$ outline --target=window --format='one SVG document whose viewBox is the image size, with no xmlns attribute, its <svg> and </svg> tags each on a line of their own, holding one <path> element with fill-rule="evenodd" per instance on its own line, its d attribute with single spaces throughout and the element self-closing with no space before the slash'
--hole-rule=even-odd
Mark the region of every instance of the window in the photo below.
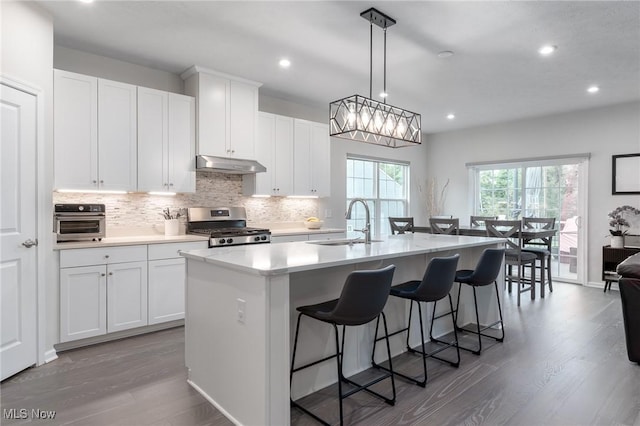
<svg viewBox="0 0 640 426">
<path fill-rule="evenodd" d="M 484 216 L 497 216 L 501 219 L 515 220 L 525 217 L 552 217 L 556 219 L 557 237 L 553 238 L 552 257 L 553 276 L 571 281 L 580 281 L 579 270 L 580 258 L 578 241 L 585 237 L 578 237 L 580 218 L 584 216 L 584 201 L 579 199 L 579 194 L 585 194 L 585 166 L 588 156 L 533 160 L 504 163 L 467 164 L 474 183 L 473 206 L 473 214 Z"/>
<path fill-rule="evenodd" d="M 408 212 L 409 164 L 352 157 L 347 157 L 347 192 L 347 207 L 354 198 L 362 198 L 366 201 L 369 208 L 372 234 L 379 235 L 389 233 L 388 222 L 388 217 L 406 216 Z M 363 229 L 365 225 L 365 210 L 361 203 L 356 203 L 352 212 L 352 219 L 347 221 L 347 231 L 350 232 L 356 229 Z"/>
</svg>

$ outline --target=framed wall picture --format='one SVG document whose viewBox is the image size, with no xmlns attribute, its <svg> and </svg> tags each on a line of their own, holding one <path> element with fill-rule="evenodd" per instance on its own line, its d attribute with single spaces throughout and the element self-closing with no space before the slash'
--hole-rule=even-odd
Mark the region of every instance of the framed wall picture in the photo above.
<svg viewBox="0 0 640 426">
<path fill-rule="evenodd" d="M 633 194 L 640 194 L 640 153 L 634 153 L 636 154 L 613 155 L 612 158 L 612 195 Z"/>
</svg>

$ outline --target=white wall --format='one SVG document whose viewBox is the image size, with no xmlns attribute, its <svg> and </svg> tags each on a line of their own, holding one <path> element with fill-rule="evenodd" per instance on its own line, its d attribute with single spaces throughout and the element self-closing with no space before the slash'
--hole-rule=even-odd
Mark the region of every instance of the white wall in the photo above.
<svg viewBox="0 0 640 426">
<path fill-rule="evenodd" d="M 611 106 L 487 126 L 431 135 L 427 136 L 427 165 L 430 175 L 451 179 L 445 210 L 461 217 L 466 217 L 470 214 L 468 177 L 465 162 L 492 161 L 582 153 L 591 153 L 588 184 L 588 282 L 601 284 L 601 246 L 608 243 L 608 224 L 607 213 L 620 205 L 628 204 L 640 208 L 640 195 L 611 195 L 611 155 L 640 152 L 640 103 L 634 102 Z"/>
<path fill-rule="evenodd" d="M 39 284 L 44 285 L 46 294 L 46 344 L 45 351 L 52 348 L 57 339 L 58 319 L 58 287 L 54 272 L 51 230 L 52 204 L 51 198 L 53 166 L 53 20 L 47 13 L 33 3 L 23 2 L 10 2 L 2 1 L 0 5 L 1 11 L 2 43 L 1 47 L 2 57 L 0 75 L 15 80 L 40 90 L 44 104 L 44 146 L 39 146 L 38 156 L 42 155 L 44 167 L 38 168 L 40 192 L 38 199 L 38 210 L 39 222 L 38 237 L 40 245 L 39 252 L 48 255 L 43 259 L 39 257 L 39 262 L 44 262 L 44 277 L 39 276 Z M 36 193 L 27 195 L 36 197 Z"/>
<path fill-rule="evenodd" d="M 179 75 L 114 59 L 56 45 L 54 45 L 54 68 L 93 76 L 175 93 L 183 94 L 183 81 Z"/>
</svg>

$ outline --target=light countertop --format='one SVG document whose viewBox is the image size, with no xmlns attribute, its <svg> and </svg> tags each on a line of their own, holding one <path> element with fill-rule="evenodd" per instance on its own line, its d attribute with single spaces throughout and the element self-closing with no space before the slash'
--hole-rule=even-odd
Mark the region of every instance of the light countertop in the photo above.
<svg viewBox="0 0 640 426">
<path fill-rule="evenodd" d="M 138 236 L 116 237 L 111 237 L 103 238 L 102 241 L 84 241 L 62 242 L 54 244 L 53 249 L 59 250 L 85 248 L 92 248 L 149 244 L 175 243 L 186 242 L 208 241 L 208 237 L 197 235 L 179 235 L 175 236 L 155 235 L 136 235 Z"/>
<path fill-rule="evenodd" d="M 491 246 L 502 243 L 500 239 L 485 237 L 477 237 L 424 234 L 405 234 L 385 237 L 382 242 L 374 242 L 370 245 L 360 244 L 334 246 L 313 244 L 309 242 L 297 242 L 273 244 L 260 244 L 244 246 L 219 247 L 211 249 L 193 250 L 180 254 L 189 259 L 200 261 L 225 268 L 243 271 L 259 275 L 275 275 L 378 260 L 474 247 Z"/>
<path fill-rule="evenodd" d="M 311 235 L 316 234 L 339 233 L 344 233 L 346 229 L 332 228 L 308 229 L 304 227 L 300 227 L 296 228 L 290 228 L 274 229 L 270 229 L 272 236 L 279 236 L 302 235 L 307 234 Z"/>
</svg>

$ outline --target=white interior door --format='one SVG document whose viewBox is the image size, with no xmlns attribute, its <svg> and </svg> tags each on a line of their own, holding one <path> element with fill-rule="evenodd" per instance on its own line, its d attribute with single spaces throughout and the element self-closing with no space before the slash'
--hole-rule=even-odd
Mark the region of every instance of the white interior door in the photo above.
<svg viewBox="0 0 640 426">
<path fill-rule="evenodd" d="M 36 168 L 37 108 L 36 97 L 0 83 L 0 115 L 1 119 L 0 180 L 1 201 L 0 208 L 0 305 L 1 309 L 0 342 L 0 360 L 1 380 L 6 378 L 36 363 L 37 359 L 36 308 L 36 272 L 37 266 L 36 243 Z"/>
</svg>

